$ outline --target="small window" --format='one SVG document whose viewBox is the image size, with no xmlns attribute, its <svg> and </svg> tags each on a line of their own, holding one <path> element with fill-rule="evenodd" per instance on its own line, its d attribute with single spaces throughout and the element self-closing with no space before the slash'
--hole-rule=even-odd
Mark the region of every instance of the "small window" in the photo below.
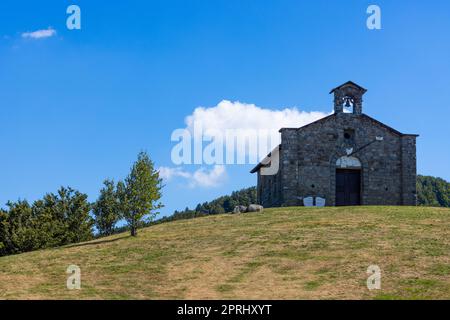
<svg viewBox="0 0 450 320">
<path fill-rule="evenodd" d="M 347 140 L 352 140 L 354 139 L 355 131 L 352 129 L 348 129 L 344 130 L 344 138 Z"/>
</svg>

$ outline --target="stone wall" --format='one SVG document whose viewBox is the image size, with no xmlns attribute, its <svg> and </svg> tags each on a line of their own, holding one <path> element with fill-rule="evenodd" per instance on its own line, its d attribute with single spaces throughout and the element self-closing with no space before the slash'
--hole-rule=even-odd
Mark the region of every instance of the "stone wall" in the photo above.
<svg viewBox="0 0 450 320">
<path fill-rule="evenodd" d="M 283 206 L 293 206 L 298 205 L 298 186 L 299 174 L 298 149 L 299 145 L 298 140 L 297 130 L 293 129 L 288 130 L 283 130 L 281 134 L 280 163 L 281 185 L 281 197 Z"/>
<path fill-rule="evenodd" d="M 417 205 L 417 198 L 416 181 L 417 177 L 416 168 L 416 136 L 412 135 L 406 135 L 402 137 L 401 149 L 402 147 L 402 189 L 403 205 L 408 205 L 413 206 Z"/>
<path fill-rule="evenodd" d="M 262 175 L 258 171 L 257 193 L 257 197 L 258 203 L 267 208 L 272 207 L 277 207 L 281 206 L 283 202 L 282 200 L 281 175 L 279 170 L 279 173 L 275 175 L 270 176 L 266 175 Z"/>
</svg>

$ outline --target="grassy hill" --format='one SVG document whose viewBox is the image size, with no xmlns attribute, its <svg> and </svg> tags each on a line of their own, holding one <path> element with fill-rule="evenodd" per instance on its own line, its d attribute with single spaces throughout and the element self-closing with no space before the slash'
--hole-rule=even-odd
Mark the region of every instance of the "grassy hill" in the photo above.
<svg viewBox="0 0 450 320">
<path fill-rule="evenodd" d="M 316 299 L 439 299 L 450 298 L 450 209 L 416 207 L 353 207 L 349 208 L 287 208 L 266 210 L 263 214 L 221 215 L 166 223 L 141 230 L 137 239 L 121 234 L 86 243 L 0 258 L 0 298 L 5 299 L 190 299 Z M 71 264 L 79 265 L 82 275 L 82 290 L 66 290 L 66 267 Z M 366 286 L 367 268 L 375 263 L 382 269 L 382 290 L 369 291 Z"/>
</svg>

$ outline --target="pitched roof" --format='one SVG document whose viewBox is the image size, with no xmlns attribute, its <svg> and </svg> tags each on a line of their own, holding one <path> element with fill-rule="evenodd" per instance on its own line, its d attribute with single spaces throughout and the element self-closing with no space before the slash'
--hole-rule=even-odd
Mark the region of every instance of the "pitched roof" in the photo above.
<svg viewBox="0 0 450 320">
<path fill-rule="evenodd" d="M 397 135 L 402 136 L 419 136 L 416 134 L 404 134 L 393 128 L 369 116 L 365 114 L 361 114 L 360 116 L 380 126 Z M 330 115 L 322 118 L 313 122 L 298 128 L 281 128 L 279 131 L 292 129 L 290 130 L 303 130 L 308 127 L 315 124 L 322 122 L 334 116 L 336 116 L 336 113 L 334 113 Z"/>
<path fill-rule="evenodd" d="M 268 166 L 268 164 L 263 164 L 264 160 L 271 157 L 273 151 L 274 152 L 277 148 L 281 149 L 281 144 L 280 144 L 274 148 L 269 154 L 250 171 L 252 174 L 258 171 L 259 171 L 260 168 L 264 166 Z"/>
<path fill-rule="evenodd" d="M 366 89 L 351 81 L 347 81 L 347 82 L 335 88 L 330 91 L 330 94 L 335 92 L 337 90 L 343 87 L 348 86 L 352 86 L 356 87 L 361 90 L 365 92 L 367 92 L 367 89 Z"/>
<path fill-rule="evenodd" d="M 301 127 L 293 128 L 282 128 L 278 131 L 281 132 L 283 130 L 300 130 L 310 126 L 314 124 L 320 123 L 321 122 L 325 120 L 335 116 L 336 114 L 337 113 L 333 113 L 329 115 L 312 122 Z"/>
</svg>

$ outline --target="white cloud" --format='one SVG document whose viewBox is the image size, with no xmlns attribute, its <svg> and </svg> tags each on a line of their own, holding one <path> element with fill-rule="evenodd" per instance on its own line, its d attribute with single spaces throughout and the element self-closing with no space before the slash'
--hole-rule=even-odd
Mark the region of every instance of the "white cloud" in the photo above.
<svg viewBox="0 0 450 320">
<path fill-rule="evenodd" d="M 53 36 L 56 35 L 56 30 L 50 27 L 47 29 L 38 30 L 31 32 L 25 32 L 21 34 L 22 38 L 26 38 L 39 39 L 48 38 Z"/>
<path fill-rule="evenodd" d="M 160 167 L 158 171 L 159 171 L 160 178 L 161 178 L 167 181 L 171 180 L 176 177 L 179 177 L 188 178 L 192 175 L 188 172 L 183 171 L 181 167 L 177 167 L 173 168 L 169 167 Z"/>
<path fill-rule="evenodd" d="M 196 108 L 193 113 L 185 118 L 186 128 L 193 136 L 203 133 L 204 137 L 209 132 L 218 132 L 222 133 L 232 130 L 237 140 L 245 141 L 249 136 L 249 130 L 256 135 L 258 141 L 268 142 L 267 148 L 262 144 L 257 148 L 251 148 L 235 150 L 238 158 L 246 157 L 247 156 L 251 159 L 256 159 L 258 162 L 280 143 L 280 134 L 277 132 L 282 128 L 298 128 L 315 121 L 328 115 L 327 113 L 316 111 L 301 111 L 295 107 L 279 110 L 275 110 L 259 107 L 253 104 L 249 104 L 238 102 L 232 102 L 227 100 L 223 100 L 216 106 L 207 108 L 203 107 Z M 202 126 L 202 131 L 195 130 L 198 126 Z"/>
<path fill-rule="evenodd" d="M 200 107 L 196 108 L 191 116 L 186 117 L 185 122 L 188 128 L 192 131 L 194 123 L 202 123 L 204 131 L 210 130 L 249 129 L 261 129 L 278 130 L 284 127 L 290 127 L 297 128 L 329 115 L 323 112 L 314 111 L 308 112 L 299 110 L 295 107 L 279 110 L 275 110 L 259 107 L 253 104 L 249 104 L 238 102 L 232 102 L 227 100 L 223 100 L 216 106 L 208 108 Z"/>
<path fill-rule="evenodd" d="M 192 186 L 213 187 L 219 186 L 225 180 L 226 176 L 226 171 L 224 165 L 216 165 L 210 170 L 202 168 L 194 172 L 193 177 L 193 184 Z"/>
<path fill-rule="evenodd" d="M 160 167 L 159 169 L 160 177 L 167 182 L 177 177 L 183 178 L 187 180 L 187 186 L 192 188 L 195 187 L 216 187 L 222 184 L 226 178 L 226 171 L 224 165 L 215 165 L 209 170 L 203 167 L 193 172 L 192 173 L 184 170 L 180 167 L 170 168 L 172 167 Z"/>
</svg>

